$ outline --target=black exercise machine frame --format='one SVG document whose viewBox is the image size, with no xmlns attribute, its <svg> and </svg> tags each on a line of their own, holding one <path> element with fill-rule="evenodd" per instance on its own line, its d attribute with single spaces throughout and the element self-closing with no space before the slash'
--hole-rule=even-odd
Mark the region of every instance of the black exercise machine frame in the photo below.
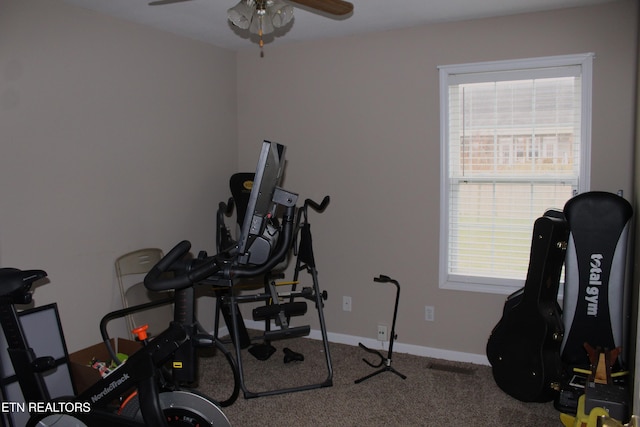
<svg viewBox="0 0 640 427">
<path fill-rule="evenodd" d="M 329 387 L 333 386 L 333 370 L 324 317 L 323 308 L 327 293 L 320 291 L 316 266 L 313 252 L 308 214 L 309 207 L 322 214 L 330 202 L 330 196 L 325 196 L 320 204 L 307 198 L 302 207 L 298 208 L 295 221 L 294 234 L 289 243 L 289 248 L 292 244 L 296 262 L 291 291 L 287 293 L 289 303 L 280 304 L 274 303 L 255 309 L 254 312 L 260 312 L 262 308 L 270 308 L 275 305 L 278 310 L 279 321 L 286 326 L 278 330 L 270 330 L 270 318 L 265 318 L 265 332 L 257 337 L 250 337 L 244 325 L 244 320 L 239 313 L 238 304 L 250 302 L 272 302 L 277 300 L 274 289 L 276 284 L 271 280 L 278 274 L 271 271 L 265 273 L 264 281 L 265 293 L 241 295 L 233 291 L 233 284 L 225 288 L 221 288 L 214 283 L 218 300 L 216 308 L 216 332 L 220 322 L 220 314 L 222 314 L 229 329 L 232 344 L 235 349 L 237 366 L 239 373 L 241 388 L 246 399 Z M 310 326 L 289 327 L 290 317 L 297 307 L 293 307 L 295 298 L 303 298 L 313 301 L 317 308 L 323 344 L 327 374 L 326 378 L 318 382 L 298 386 L 259 391 L 250 390 L 245 383 L 242 350 L 254 342 L 261 341 L 267 344 L 274 340 L 306 336 L 310 331 Z M 230 198 L 227 203 L 220 202 L 218 212 L 218 227 L 217 243 L 223 245 L 232 240 L 223 222 L 224 216 L 229 216 L 233 210 L 234 199 Z M 313 288 L 307 287 L 300 290 L 296 289 L 301 271 L 306 271 L 312 276 Z M 300 355 L 285 348 L 285 357 L 295 361 Z"/>
</svg>

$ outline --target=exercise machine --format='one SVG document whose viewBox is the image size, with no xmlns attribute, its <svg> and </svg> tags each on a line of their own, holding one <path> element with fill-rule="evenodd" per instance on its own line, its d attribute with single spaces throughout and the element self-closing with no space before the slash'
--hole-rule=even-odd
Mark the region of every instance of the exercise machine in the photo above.
<svg viewBox="0 0 640 427">
<path fill-rule="evenodd" d="M 215 332 L 219 331 L 221 315 L 226 323 L 235 352 L 241 387 L 245 398 L 249 398 L 331 386 L 333 373 L 323 310 L 323 306 L 328 294 L 320 290 L 312 245 L 308 208 L 323 212 L 331 200 L 327 195 L 320 204 L 308 198 L 296 212 L 294 204 L 298 197 L 278 187 L 284 164 L 284 147 L 265 140 L 255 173 L 240 173 L 232 175 L 230 182 L 232 196 L 227 203 L 221 202 L 217 213 L 216 242 L 218 263 L 225 264 L 219 273 L 207 279 L 217 295 Z M 242 350 L 246 349 L 259 360 L 267 360 L 277 350 L 271 345 L 273 341 L 306 336 L 310 333 L 310 325 L 292 326 L 291 318 L 307 313 L 307 301 L 312 301 L 317 309 L 324 349 L 327 377 L 321 381 L 294 387 L 287 387 L 268 390 L 250 390 L 245 381 Z M 253 321 L 265 321 L 264 333 L 257 336 L 250 336 L 239 308 L 242 303 L 264 303 L 252 310 Z M 223 273 L 236 268 L 246 269 L 250 265 L 261 265 L 268 259 L 268 267 L 261 267 L 262 283 L 250 279 L 261 277 L 255 274 Z M 292 247 L 296 262 L 293 280 L 289 282 L 277 281 L 285 277 L 282 271 L 286 268 Z M 232 214 L 236 207 L 236 225 L 240 229 L 238 241 L 234 240 L 223 219 Z M 305 356 L 289 348 L 284 348 L 284 363 L 303 361 Z M 300 274 L 305 271 L 311 275 L 313 286 L 299 288 Z M 285 213 L 280 221 L 276 213 L 283 209 Z M 289 236 L 283 231 L 292 226 L 293 231 Z M 247 290 L 256 291 L 262 288 L 263 292 L 247 292 Z M 287 291 L 281 291 L 286 286 L 290 286 Z M 274 247 L 278 255 L 273 257 Z"/>
<path fill-rule="evenodd" d="M 126 362 L 79 395 L 52 400 L 44 380 L 44 374 L 55 366 L 54 358 L 46 356 L 36 358 L 33 350 L 29 345 L 18 316 L 16 305 L 29 304 L 32 300 L 31 288 L 35 282 L 48 277 L 44 270 L 21 270 L 13 268 L 1 268 L 0 273 L 0 325 L 7 339 L 8 353 L 25 401 L 38 404 L 43 410 L 32 414 L 25 427 L 67 426 L 108 427 L 131 427 L 146 426 L 150 427 L 187 426 L 230 426 L 228 420 L 217 405 L 202 395 L 186 391 L 160 392 L 158 378 L 160 368 L 188 338 L 182 326 L 174 322 L 164 331 L 151 340 L 148 344 L 130 356 Z M 118 399 L 133 388 L 137 389 L 141 418 L 133 418 L 118 414 Z"/>
<path fill-rule="evenodd" d="M 273 274 L 266 274 L 264 293 L 244 295 L 231 292 L 221 298 L 222 309 L 230 313 L 226 320 L 233 335 L 232 340 L 236 350 L 236 361 L 238 366 L 241 386 L 245 399 L 333 386 L 333 370 L 323 309 L 327 295 L 326 291 L 321 291 L 319 283 L 312 242 L 311 226 L 308 219 L 308 207 L 323 213 L 331 200 L 326 195 L 321 204 L 307 198 L 302 207 L 298 209 L 295 223 L 294 250 L 296 261 L 292 281 L 279 283 L 272 279 Z M 310 333 L 310 325 L 293 326 L 291 322 L 292 317 L 307 313 L 307 301 L 311 301 L 317 311 L 325 358 L 326 376 L 321 380 L 297 386 L 277 388 L 269 390 L 250 390 L 246 383 L 242 355 L 242 349 L 254 344 L 248 349 L 254 356 L 267 358 L 276 350 L 271 345 L 271 341 L 306 336 Z M 265 332 L 257 337 L 249 337 L 237 305 L 247 302 L 265 302 L 252 310 L 253 321 L 265 321 Z M 283 361 L 287 363 L 305 360 L 303 355 L 285 346 Z M 311 276 L 312 286 L 298 287 L 303 271 Z M 281 286 L 291 286 L 287 293 L 278 291 Z M 277 328 L 271 327 L 272 320 Z"/>
<path fill-rule="evenodd" d="M 380 357 L 380 362 L 376 364 L 371 362 L 364 358 L 362 359 L 365 363 L 374 368 L 381 368 L 376 371 L 359 379 L 355 380 L 356 384 L 364 381 L 383 372 L 391 372 L 404 379 L 408 378 L 406 376 L 400 373 L 391 366 L 394 341 L 396 337 L 395 331 L 400 291 L 400 286 L 398 281 L 384 275 L 380 275 L 379 277 L 373 279 L 374 282 L 383 283 L 392 283 L 396 288 L 396 294 L 393 318 L 392 327 L 387 355 L 385 358 L 380 351 L 371 349 L 359 342 L 359 346 L 369 353 L 375 354 Z"/>
</svg>

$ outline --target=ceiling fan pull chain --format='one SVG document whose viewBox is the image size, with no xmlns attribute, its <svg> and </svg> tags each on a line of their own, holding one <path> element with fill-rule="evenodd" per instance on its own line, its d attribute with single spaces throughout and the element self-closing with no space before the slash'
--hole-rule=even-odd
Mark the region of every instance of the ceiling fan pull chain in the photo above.
<svg viewBox="0 0 640 427">
<path fill-rule="evenodd" d="M 259 35 L 260 37 L 259 43 L 260 49 L 260 56 L 261 58 L 264 57 L 264 49 L 263 51 L 264 43 L 262 37 L 262 32 L 261 30 Z"/>
<path fill-rule="evenodd" d="M 267 13 L 266 9 L 267 5 L 267 0 L 262 0 L 257 2 L 257 9 L 256 11 L 259 21 L 258 35 L 259 37 L 260 57 L 264 57 L 264 53 L 263 49 L 264 45 L 263 37 L 264 31 L 264 20 Z"/>
<path fill-rule="evenodd" d="M 260 26 L 258 34 L 259 36 L 260 56 L 261 58 L 264 57 L 264 53 L 263 46 L 264 48 L 263 33 L 263 22 L 264 14 L 260 16 Z"/>
</svg>

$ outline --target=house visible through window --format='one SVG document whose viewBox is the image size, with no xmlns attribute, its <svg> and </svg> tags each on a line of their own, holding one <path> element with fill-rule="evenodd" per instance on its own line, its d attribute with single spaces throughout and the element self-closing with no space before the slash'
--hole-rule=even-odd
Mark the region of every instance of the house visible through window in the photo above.
<svg viewBox="0 0 640 427">
<path fill-rule="evenodd" d="M 573 193 L 587 191 L 589 184 L 590 119 L 592 54 L 584 54 L 519 60 L 445 66 L 440 67 L 441 125 L 441 238 L 440 287 L 509 294 L 524 284 L 528 266 L 533 222 L 549 208 L 561 209 Z"/>
</svg>

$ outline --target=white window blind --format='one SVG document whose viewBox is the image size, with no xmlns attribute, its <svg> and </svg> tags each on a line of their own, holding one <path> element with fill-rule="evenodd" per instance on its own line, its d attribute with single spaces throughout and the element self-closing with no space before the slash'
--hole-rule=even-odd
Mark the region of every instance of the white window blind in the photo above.
<svg viewBox="0 0 640 427">
<path fill-rule="evenodd" d="M 549 208 L 561 209 L 573 194 L 588 187 L 591 62 L 592 54 L 440 67 L 441 89 L 441 141 L 442 157 L 440 282 L 442 287 L 508 293 L 523 285 L 528 266 L 533 222 Z"/>
</svg>

